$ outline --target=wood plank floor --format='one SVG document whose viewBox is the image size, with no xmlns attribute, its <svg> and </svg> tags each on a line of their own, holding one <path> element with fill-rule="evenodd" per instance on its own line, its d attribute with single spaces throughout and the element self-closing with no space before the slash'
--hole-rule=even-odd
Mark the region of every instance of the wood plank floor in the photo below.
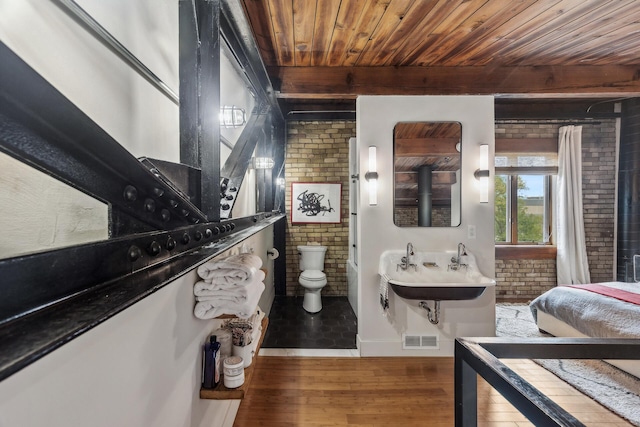
<svg viewBox="0 0 640 427">
<path fill-rule="evenodd" d="M 449 427 L 454 425 L 453 358 L 356 358 L 267 357 L 259 356 L 254 359 L 255 373 L 249 390 L 239 409 L 234 427 L 261 426 L 296 427 L 301 426 L 382 426 L 386 427 L 405 426 Z M 552 374 L 528 360 L 510 360 L 504 362 L 588 426 L 609 427 L 626 427 L 631 425 L 558 379 Z M 479 427 L 520 427 L 533 425 L 484 381 L 480 380 L 478 390 Z"/>
</svg>

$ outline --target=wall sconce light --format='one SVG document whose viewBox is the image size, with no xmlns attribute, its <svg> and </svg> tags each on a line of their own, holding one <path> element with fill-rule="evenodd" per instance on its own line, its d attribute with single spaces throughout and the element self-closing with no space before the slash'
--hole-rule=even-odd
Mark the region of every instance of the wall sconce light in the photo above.
<svg viewBox="0 0 640 427">
<path fill-rule="evenodd" d="M 377 157 L 376 159 L 377 150 L 376 146 L 369 146 L 368 161 L 368 170 L 365 175 L 365 179 L 368 181 L 369 193 L 369 205 L 373 206 L 377 204 L 377 182 L 378 178 L 377 167 Z"/>
<path fill-rule="evenodd" d="M 254 169 L 270 169 L 274 167 L 274 161 L 272 158 L 264 157 L 255 157 L 252 161 L 252 165 Z"/>
<path fill-rule="evenodd" d="M 281 187 L 285 187 L 285 179 L 281 177 L 280 177 L 276 179 L 276 184 Z"/>
<path fill-rule="evenodd" d="M 236 128 L 242 126 L 246 123 L 246 114 L 245 110 L 241 108 L 234 105 L 235 106 L 225 106 L 221 107 L 220 114 L 220 125 L 225 128 Z"/>
<path fill-rule="evenodd" d="M 489 168 L 489 148 L 487 144 L 480 144 L 480 168 L 474 172 L 474 176 L 479 180 L 480 188 L 480 203 L 488 203 L 489 189 L 489 177 L 490 173 Z"/>
</svg>

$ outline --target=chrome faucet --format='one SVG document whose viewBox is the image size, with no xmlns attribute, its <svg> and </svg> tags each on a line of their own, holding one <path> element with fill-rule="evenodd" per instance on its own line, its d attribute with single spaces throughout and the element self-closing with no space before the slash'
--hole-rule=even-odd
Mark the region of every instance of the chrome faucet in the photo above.
<svg viewBox="0 0 640 427">
<path fill-rule="evenodd" d="M 457 253 L 458 263 L 460 260 L 461 256 L 463 256 L 467 255 L 465 246 L 463 243 L 459 243 L 458 245 L 458 249 Z"/>
<path fill-rule="evenodd" d="M 461 263 L 461 257 L 467 255 L 466 248 L 464 244 L 463 243 L 459 243 L 457 249 L 457 256 L 451 258 L 451 264 L 449 264 L 448 269 L 456 271 L 462 267 L 467 267 L 467 264 Z"/>
<path fill-rule="evenodd" d="M 396 271 L 399 267 L 403 270 L 407 270 L 409 267 L 413 267 L 417 272 L 417 265 L 411 262 L 411 258 L 414 254 L 413 244 L 410 241 L 407 245 L 406 252 L 406 256 L 402 257 L 401 259 L 401 263 L 397 265 Z"/>
</svg>

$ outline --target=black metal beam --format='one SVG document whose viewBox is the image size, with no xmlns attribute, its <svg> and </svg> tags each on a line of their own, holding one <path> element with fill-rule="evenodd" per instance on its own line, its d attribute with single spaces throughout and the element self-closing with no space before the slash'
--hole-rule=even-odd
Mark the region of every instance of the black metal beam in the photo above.
<svg viewBox="0 0 640 427">
<path fill-rule="evenodd" d="M 640 356 L 638 352 L 640 348 L 640 340 L 620 338 L 616 339 L 610 338 L 561 338 L 539 337 L 541 338 L 510 339 L 507 346 L 503 338 L 484 338 L 480 345 L 497 358 L 565 359 L 636 359 Z"/>
<path fill-rule="evenodd" d="M 220 194 L 221 198 L 220 211 L 220 217 L 224 219 L 229 218 L 247 170 L 249 168 L 252 156 L 258 142 L 265 137 L 265 129 L 267 116 L 267 112 L 261 110 L 259 105 L 252 114 L 234 146 L 221 171 L 221 183 Z"/>
<path fill-rule="evenodd" d="M 202 171 L 201 180 L 201 193 L 202 197 L 201 208 L 210 221 L 220 221 L 220 126 L 219 122 L 220 102 L 220 0 L 196 0 L 197 19 L 200 37 L 199 70 L 199 93 L 198 114 L 200 131 L 199 138 L 200 167 Z"/>
<path fill-rule="evenodd" d="M 456 341 L 456 356 L 454 360 L 454 380 L 455 384 L 454 393 L 454 407 L 456 427 L 477 426 L 478 405 L 477 404 L 477 372 L 470 366 L 465 357 L 457 355 L 462 351 L 457 349 L 458 344 Z"/>
<path fill-rule="evenodd" d="M 614 110 L 615 99 L 610 101 L 599 99 L 565 99 L 543 100 L 528 99 L 524 100 L 504 99 L 496 99 L 495 106 L 495 119 L 500 120 L 518 119 L 541 120 L 576 120 L 617 118 L 621 115 Z"/>
<path fill-rule="evenodd" d="M 0 150 L 103 202 L 111 204 L 121 212 L 131 216 L 155 229 L 169 229 L 194 223 L 206 221 L 206 217 L 187 197 L 168 185 L 133 156 L 79 109 L 23 61 L 5 45 L 0 43 L 0 102 Z"/>
<path fill-rule="evenodd" d="M 356 121 L 356 111 L 336 111 L 338 110 L 316 111 L 311 110 L 307 111 L 298 110 L 294 111 L 289 111 L 286 116 L 287 121 Z"/>
<path fill-rule="evenodd" d="M 0 260 L 0 273 L 3 297 L 0 301 L 0 381 L 163 287 L 207 260 L 279 220 L 281 216 L 266 214 L 236 219 L 224 223 L 198 225 L 169 232 L 157 232 L 10 259 Z M 217 229 L 218 235 L 212 234 Z"/>
<path fill-rule="evenodd" d="M 133 272 L 161 263 L 208 243 L 214 242 L 243 230 L 266 218 L 270 218 L 272 214 L 261 214 L 248 217 L 234 219 L 217 223 L 207 223 L 184 227 L 169 231 L 160 231 L 145 233 L 93 243 L 80 245 L 44 252 L 0 260 L 1 290 L 3 297 L 0 301 L 0 325 L 58 302 L 80 295 Z"/>
<path fill-rule="evenodd" d="M 259 211 L 271 211 L 273 207 L 273 196 L 272 192 L 273 178 L 272 176 L 273 172 L 272 167 L 267 169 L 256 169 L 256 209 Z M 269 113 L 265 121 L 264 132 L 264 137 L 259 140 L 255 150 L 257 157 L 273 159 L 273 142 L 272 140 L 273 132 Z"/>
<path fill-rule="evenodd" d="M 476 373 L 482 377 L 537 426 L 583 426 L 582 423 L 502 363 L 498 358 L 573 359 L 625 359 L 636 360 L 640 359 L 640 339 L 548 338 L 516 339 L 493 338 L 456 338 L 455 345 L 455 414 L 457 427 L 477 426 L 477 386 Z"/>
<path fill-rule="evenodd" d="M 179 89 L 180 99 L 179 113 L 180 117 L 180 161 L 184 164 L 199 169 L 201 164 L 199 151 L 198 112 L 198 94 L 199 80 L 198 76 L 199 66 L 199 34 L 194 0 L 179 0 L 179 75 L 180 85 Z"/>
</svg>

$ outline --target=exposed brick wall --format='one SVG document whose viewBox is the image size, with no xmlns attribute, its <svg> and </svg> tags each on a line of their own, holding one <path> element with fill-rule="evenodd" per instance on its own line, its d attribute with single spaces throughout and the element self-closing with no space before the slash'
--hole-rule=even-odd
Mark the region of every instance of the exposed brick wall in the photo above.
<svg viewBox="0 0 640 427">
<path fill-rule="evenodd" d="M 348 242 L 349 212 L 348 194 L 349 182 L 349 138 L 356 136 L 355 121 L 292 121 L 288 123 L 285 161 L 286 205 L 288 214 L 286 238 L 287 263 L 286 274 L 286 295 L 291 296 L 302 295 L 304 291 L 298 282 L 299 270 L 299 257 L 296 247 L 300 245 L 327 245 L 324 270 L 327 276 L 327 284 L 322 291 L 323 296 L 347 296 L 346 263 L 349 251 Z M 342 182 L 341 213 L 341 224 L 291 224 L 291 186 L 292 182 Z"/>
<path fill-rule="evenodd" d="M 300 295 L 304 292 L 298 282 L 299 270 L 296 246 L 307 244 L 322 244 L 328 247 L 325 264 L 328 283 L 322 295 L 343 296 L 347 294 L 345 263 L 348 257 L 348 139 L 355 135 L 355 121 L 332 122 L 328 121 L 288 122 L 288 134 L 285 177 L 287 182 L 286 201 L 287 210 L 291 209 L 290 182 L 342 182 L 341 224 L 312 224 L 292 225 L 288 218 L 287 241 L 287 295 Z M 583 125 L 583 196 L 585 229 L 592 282 L 611 280 L 613 272 L 613 236 L 615 185 L 615 124 L 613 120 L 602 120 L 600 125 Z M 554 286 L 556 281 L 555 260 L 508 260 L 496 259 L 497 299 L 501 301 L 532 299 Z M 560 124 L 533 125 L 524 123 L 496 125 L 496 138 L 557 138 Z"/>
<path fill-rule="evenodd" d="M 614 223 L 616 163 L 615 130 L 615 122 L 611 120 L 602 120 L 601 125 L 593 125 L 583 126 L 583 183 L 582 188 L 585 231 L 591 281 L 596 282 L 612 281 L 614 272 Z"/>
<path fill-rule="evenodd" d="M 555 259 L 551 260 L 509 259 L 496 259 L 495 269 L 497 286 L 496 289 L 496 301 L 522 300 L 530 300 L 556 286 L 556 264 Z"/>
<path fill-rule="evenodd" d="M 613 257 L 614 245 L 613 237 L 614 227 L 615 181 L 615 120 L 602 120 L 600 124 L 582 124 L 583 198 L 584 221 L 591 280 L 593 282 L 609 281 L 613 278 L 614 261 Z M 533 299 L 547 290 L 556 285 L 556 271 L 555 260 L 510 260 L 496 259 L 496 278 L 497 282 L 496 295 L 498 301 L 521 300 Z M 558 130 L 561 122 L 539 125 L 524 122 L 515 124 L 496 124 L 496 138 L 558 138 Z"/>
</svg>

